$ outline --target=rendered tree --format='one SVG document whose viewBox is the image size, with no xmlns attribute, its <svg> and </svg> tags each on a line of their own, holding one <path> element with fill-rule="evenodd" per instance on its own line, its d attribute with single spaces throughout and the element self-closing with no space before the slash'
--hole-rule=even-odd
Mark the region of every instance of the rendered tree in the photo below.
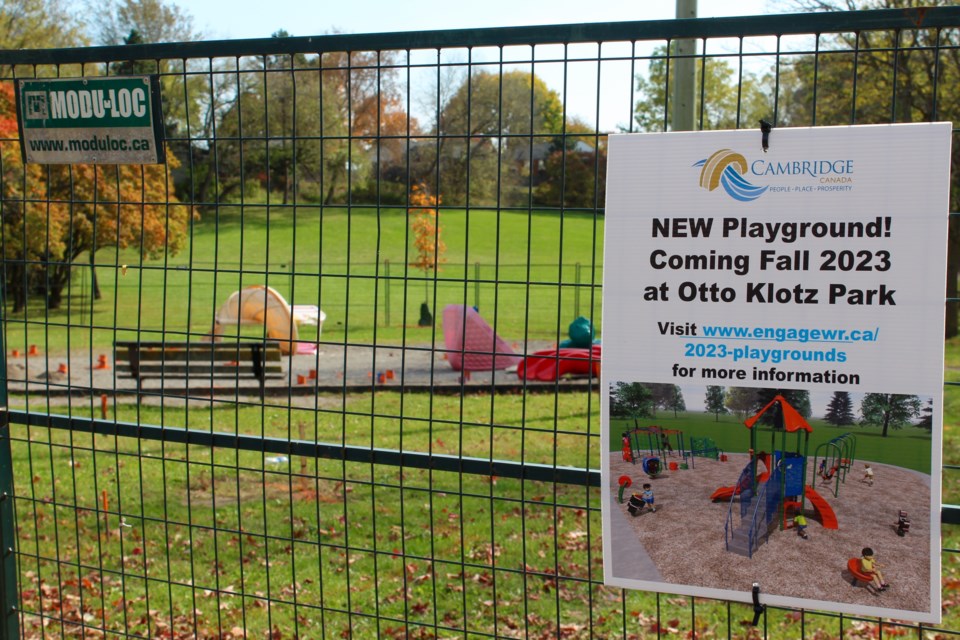
<svg viewBox="0 0 960 640">
<path fill-rule="evenodd" d="M 828 404 L 824 418 L 826 422 L 835 426 L 851 425 L 855 423 L 855 419 L 852 401 L 849 392 L 838 391 L 833 394 L 831 400 Z"/>
<path fill-rule="evenodd" d="M 882 427 L 881 436 L 887 437 L 889 428 L 898 430 L 910 424 L 912 420 L 921 415 L 922 403 L 919 397 L 914 395 L 887 394 L 872 393 L 865 395 L 861 403 L 862 424 Z"/>
<path fill-rule="evenodd" d="M 672 387 L 668 401 L 664 408 L 668 410 L 672 410 L 674 414 L 674 417 L 677 417 L 678 413 L 682 411 L 686 411 L 686 407 L 681 388 L 677 385 L 671 385 Z"/>
<path fill-rule="evenodd" d="M 706 389 L 705 405 L 707 411 L 715 415 L 715 421 L 719 421 L 719 415 L 729 413 L 725 403 L 726 399 L 724 391 L 724 387 L 715 385 L 709 385 Z"/>
<path fill-rule="evenodd" d="M 419 326 L 433 326 L 433 318 L 430 312 L 429 285 L 431 272 L 435 275 L 439 270 L 439 265 L 445 261 L 443 254 L 446 248 L 442 239 L 437 209 L 440 203 L 440 198 L 429 193 L 423 184 L 412 187 L 409 199 L 408 215 L 416 254 L 411 266 L 424 272 L 425 300 L 420 309 Z"/>
<path fill-rule="evenodd" d="M 751 411 L 758 411 L 768 404 L 775 396 L 780 395 L 803 417 L 808 417 L 812 414 L 810 402 L 809 392 L 805 390 L 779 389 L 773 388 L 760 388 L 755 390 L 755 400 Z M 778 403 L 765 413 L 760 419 L 762 423 L 779 428 L 783 427 L 782 412 Z"/>
<path fill-rule="evenodd" d="M 736 414 L 739 419 L 745 419 L 753 409 L 756 403 L 756 395 L 757 390 L 753 388 L 735 387 L 731 387 L 727 392 L 725 400 L 725 406 L 732 412 Z"/>
<path fill-rule="evenodd" d="M 933 429 L 933 401 L 932 398 L 927 400 L 923 407 L 920 418 L 916 425 L 918 427 L 930 431 Z"/>
<path fill-rule="evenodd" d="M 611 415 L 622 418 L 630 418 L 635 420 L 641 417 L 649 417 L 653 415 L 655 404 L 653 395 L 648 387 L 640 383 L 617 382 L 611 387 L 610 398 L 610 411 Z"/>
</svg>

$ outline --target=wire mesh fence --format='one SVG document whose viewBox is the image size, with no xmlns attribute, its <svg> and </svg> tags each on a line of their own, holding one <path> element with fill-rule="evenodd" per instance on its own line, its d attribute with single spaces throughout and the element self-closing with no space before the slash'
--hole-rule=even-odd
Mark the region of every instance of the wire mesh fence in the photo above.
<svg viewBox="0 0 960 640">
<path fill-rule="evenodd" d="M 784 127 L 953 119 L 960 9 L 941 9 L 634 23 L 0 52 L 0 188 L 3 211 L 4 340 L 9 448 L 0 457 L 5 632 L 12 637 L 618 637 L 850 637 L 955 635 L 956 533 L 944 529 L 944 626 L 936 629 L 815 612 L 768 609 L 755 629 L 750 605 L 612 589 L 603 585 L 600 514 L 598 368 L 563 375 L 562 359 L 545 381 L 517 375 L 518 358 L 572 338 L 571 321 L 584 315 L 600 337 L 606 133 L 673 130 L 672 85 L 683 62 L 694 61 L 696 129 L 754 127 L 762 116 Z M 25 165 L 15 133 L 14 82 L 25 77 L 78 77 L 155 74 L 161 88 L 167 165 Z M 474 308 L 498 354 L 485 368 L 455 369 L 474 347 L 448 345 L 448 308 L 462 321 Z M 231 322 L 230 296 L 251 287 L 269 287 L 283 303 L 269 304 L 266 292 L 243 322 Z M 956 445 L 947 431 L 944 502 L 956 502 Z M 164 344 L 131 360 L 115 344 Z M 215 334 L 234 351 L 221 358 L 204 349 Z M 152 358 L 161 373 L 141 381 L 138 371 Z M 956 391 L 948 387 L 946 416 L 956 417 Z M 694 54 L 676 45 L 694 39 Z M 960 522 L 948 506 L 944 522 Z"/>
</svg>

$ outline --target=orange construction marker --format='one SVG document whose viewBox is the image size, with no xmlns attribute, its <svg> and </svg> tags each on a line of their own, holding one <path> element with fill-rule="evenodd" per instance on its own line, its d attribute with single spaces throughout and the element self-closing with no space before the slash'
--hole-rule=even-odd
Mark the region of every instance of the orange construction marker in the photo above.
<svg viewBox="0 0 960 640">
<path fill-rule="evenodd" d="M 102 419 L 107 419 L 107 413 L 108 399 L 106 394 L 101 394 L 101 411 Z"/>
</svg>

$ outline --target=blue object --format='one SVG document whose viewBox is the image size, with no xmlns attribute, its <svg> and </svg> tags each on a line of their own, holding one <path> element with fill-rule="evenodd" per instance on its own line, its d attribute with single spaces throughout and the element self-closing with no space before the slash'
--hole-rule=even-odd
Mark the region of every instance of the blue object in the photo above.
<svg viewBox="0 0 960 640">
<path fill-rule="evenodd" d="M 559 348 L 590 348 L 594 340 L 594 329 L 590 320 L 580 315 L 569 325 L 568 330 L 569 339 L 559 343 Z"/>
</svg>

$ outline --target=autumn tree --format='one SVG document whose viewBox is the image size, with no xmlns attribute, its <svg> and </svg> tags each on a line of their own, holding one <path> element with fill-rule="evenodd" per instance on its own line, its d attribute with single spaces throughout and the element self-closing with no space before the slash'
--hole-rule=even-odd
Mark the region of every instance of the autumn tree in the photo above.
<svg viewBox="0 0 960 640">
<path fill-rule="evenodd" d="M 166 165 L 92 165 L 86 164 L 49 166 L 43 174 L 51 209 L 60 211 L 59 215 L 70 219 L 68 223 L 43 235 L 63 245 L 62 256 L 49 255 L 40 261 L 48 309 L 58 309 L 61 303 L 63 290 L 69 282 L 73 263 L 84 255 L 88 255 L 92 267 L 94 254 L 101 248 L 134 249 L 144 258 L 157 258 L 165 252 L 176 254 L 185 242 L 187 227 L 191 213 L 190 207 L 179 203 L 174 193 L 172 173 L 179 165 L 174 155 L 168 153 Z"/>
<path fill-rule="evenodd" d="M 4 0 L 0 5 L 0 48 L 10 50 L 51 48 L 83 45 L 88 43 L 84 33 L 82 21 L 65 0 Z M 11 77 L 10 69 L 0 68 L 4 77 Z"/>
<path fill-rule="evenodd" d="M 43 173 L 39 165 L 24 165 L 18 140 L 13 84 L 5 81 L 0 86 L 0 212 L 2 216 L 4 274 L 7 299 L 13 303 L 13 313 L 19 313 L 25 308 L 30 290 L 38 280 L 37 264 L 44 260 L 59 259 L 64 251 L 63 232 L 70 222 L 63 207 L 51 207 L 49 212 L 42 202 L 46 197 Z"/>
<path fill-rule="evenodd" d="M 855 418 L 853 410 L 853 404 L 849 392 L 839 391 L 834 393 L 830 401 L 827 406 L 824 418 L 826 422 L 835 426 L 851 425 L 855 423 Z"/>
<path fill-rule="evenodd" d="M 297 195 L 335 205 L 358 201 L 349 188 L 375 194 L 378 190 L 366 186 L 367 181 L 375 178 L 390 161 L 403 163 L 404 139 L 415 126 L 403 109 L 397 86 L 397 73 L 391 66 L 392 54 L 328 52 L 321 55 L 291 54 L 268 55 L 248 64 L 238 73 L 232 101 L 223 108 L 218 125 L 218 158 L 217 175 L 221 199 L 242 188 L 248 180 L 259 180 L 269 191 L 279 191 L 284 202 Z M 402 186 L 395 187 L 394 202 L 405 202 L 407 190 L 404 173 Z M 273 37 L 290 37 L 286 31 L 278 31 Z"/>
<path fill-rule="evenodd" d="M 715 414 L 715 421 L 719 421 L 719 415 L 729 412 L 725 403 L 726 399 L 724 391 L 724 387 L 715 385 L 708 385 L 706 389 L 705 405 L 707 412 Z"/>
<path fill-rule="evenodd" d="M 410 222 L 416 256 L 410 266 L 424 271 L 425 301 L 421 306 L 419 326 L 432 326 L 433 320 L 430 310 L 429 290 L 430 274 L 438 272 L 440 263 L 445 261 L 443 254 L 446 248 L 442 239 L 437 208 L 440 203 L 440 198 L 430 193 L 423 184 L 412 186 L 409 198 L 408 216 Z"/>
</svg>

